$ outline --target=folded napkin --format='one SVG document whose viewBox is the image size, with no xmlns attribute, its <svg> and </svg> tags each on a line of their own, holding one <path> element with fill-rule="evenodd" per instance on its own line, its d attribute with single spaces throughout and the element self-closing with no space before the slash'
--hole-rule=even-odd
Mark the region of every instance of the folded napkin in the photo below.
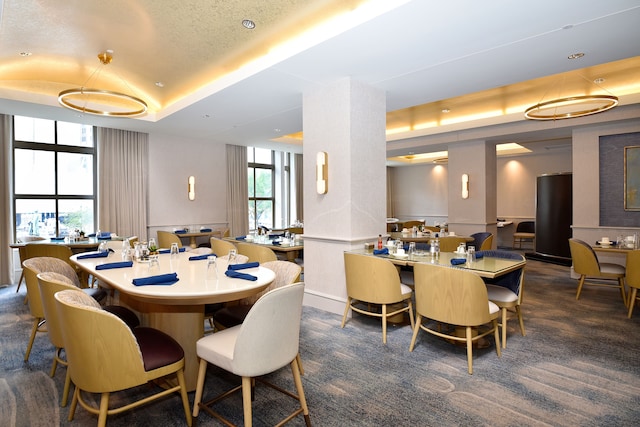
<svg viewBox="0 0 640 427">
<path fill-rule="evenodd" d="M 108 257 L 109 253 L 109 251 L 100 252 L 98 251 L 92 251 L 90 252 L 86 252 L 81 254 L 77 256 L 77 260 L 78 259 L 101 258 Z"/>
<path fill-rule="evenodd" d="M 142 278 L 133 279 L 132 283 L 136 286 L 157 285 L 171 285 L 175 283 L 179 280 L 176 273 L 167 273 L 169 274 L 164 274 Z"/>
<path fill-rule="evenodd" d="M 158 252 L 161 254 L 166 254 L 170 253 L 170 249 L 160 249 Z M 186 248 L 184 247 L 182 247 L 177 250 L 180 252 L 185 252 Z"/>
<path fill-rule="evenodd" d="M 246 238 L 246 236 L 238 236 L 234 239 L 241 241 L 239 240 L 245 240 Z"/>
<path fill-rule="evenodd" d="M 478 259 L 479 259 L 483 258 L 484 254 L 484 252 L 480 251 L 481 252 L 476 252 L 475 254 L 475 258 Z"/>
<path fill-rule="evenodd" d="M 389 252 L 388 248 L 385 248 L 381 249 L 374 249 L 373 254 L 376 255 L 388 255 L 389 253 Z"/>
<path fill-rule="evenodd" d="M 213 254 L 205 254 L 201 255 L 194 255 L 189 257 L 190 262 L 191 261 L 198 260 L 205 260 L 210 256 L 215 255 Z"/>
<path fill-rule="evenodd" d="M 174 233 L 177 234 L 185 234 L 187 231 L 183 229 L 184 230 L 175 230 Z"/>
<path fill-rule="evenodd" d="M 243 269 L 254 268 L 259 266 L 259 262 L 247 262 L 249 263 L 237 264 L 233 264 L 228 266 L 228 270 L 239 270 Z"/>
<path fill-rule="evenodd" d="M 212 229 L 210 228 L 202 228 L 201 227 L 200 232 L 212 232 Z"/>
<path fill-rule="evenodd" d="M 63 237 L 51 237 L 50 240 L 53 241 L 64 241 L 65 238 Z"/>
<path fill-rule="evenodd" d="M 272 239 L 280 237 L 284 237 L 284 233 L 272 233 L 274 234 L 269 234 L 269 238 Z"/>
<path fill-rule="evenodd" d="M 464 264 L 466 263 L 466 259 L 458 258 L 454 258 L 450 261 L 452 265 L 459 265 Z"/>
<path fill-rule="evenodd" d="M 271 243 L 272 245 L 281 246 L 281 242 L 276 241 L 272 241 Z"/>
<path fill-rule="evenodd" d="M 88 234 L 87 237 L 96 237 L 96 234 L 94 233 L 90 233 L 92 234 Z"/>
<path fill-rule="evenodd" d="M 256 281 L 258 277 L 249 274 L 238 272 L 240 271 L 232 270 L 227 270 L 226 272 L 225 270 L 225 275 L 231 278 L 237 278 L 247 280 Z"/>
<path fill-rule="evenodd" d="M 121 261 L 119 262 L 106 263 L 99 265 L 96 266 L 96 270 L 101 270 L 110 269 L 121 268 L 132 267 L 134 262 L 130 261 Z"/>
</svg>

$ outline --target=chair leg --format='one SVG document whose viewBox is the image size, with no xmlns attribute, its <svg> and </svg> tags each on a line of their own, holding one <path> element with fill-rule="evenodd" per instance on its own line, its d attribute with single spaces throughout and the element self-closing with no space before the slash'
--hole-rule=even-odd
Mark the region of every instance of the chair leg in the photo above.
<svg viewBox="0 0 640 427">
<path fill-rule="evenodd" d="M 66 407 L 67 403 L 68 403 L 68 399 L 70 388 L 71 380 L 69 370 L 67 366 L 67 368 L 65 378 L 65 380 L 61 404 L 62 407 Z"/>
<path fill-rule="evenodd" d="M 242 377 L 242 391 L 243 401 L 244 423 L 245 427 L 252 427 L 252 412 L 251 403 L 252 405 L 251 396 L 252 388 L 251 381 L 251 377 Z"/>
<path fill-rule="evenodd" d="M 351 305 L 352 299 L 351 297 L 347 297 L 347 299 L 345 309 L 342 320 L 341 327 L 342 328 L 344 328 L 348 313 Z"/>
<path fill-rule="evenodd" d="M 507 326 L 507 308 L 503 306 L 502 311 L 502 348 L 506 348 L 506 344 Z"/>
<path fill-rule="evenodd" d="M 585 275 L 581 275 L 580 279 L 579 279 L 577 291 L 576 296 L 576 300 L 578 300 L 580 296 L 581 291 L 585 281 L 586 276 Z"/>
<path fill-rule="evenodd" d="M 496 343 L 496 352 L 498 357 L 501 357 L 501 351 L 499 341 L 499 336 L 497 319 L 494 319 L 492 323 L 493 323 L 494 333 L 494 340 Z"/>
<path fill-rule="evenodd" d="M 78 402 L 80 390 L 76 385 L 72 399 L 72 402 L 69 410 L 68 421 L 73 421 L 73 420 Z"/>
<path fill-rule="evenodd" d="M 628 307 L 629 307 L 628 312 L 628 316 L 629 320 L 632 316 L 632 313 L 634 308 L 637 296 L 637 288 L 633 287 L 631 291 L 628 303 Z"/>
<path fill-rule="evenodd" d="M 620 288 L 621 294 L 625 307 L 628 307 L 628 303 L 626 295 L 625 288 L 624 277 L 620 277 L 618 280 Z"/>
<path fill-rule="evenodd" d="M 35 318 L 30 336 L 30 337 L 25 355 L 24 360 L 26 362 L 28 361 L 37 332 L 40 324 L 43 319 L 39 318 Z"/>
<path fill-rule="evenodd" d="M 526 336 L 525 328 L 524 325 L 523 318 L 521 310 L 520 305 L 516 305 L 515 310 L 516 308 L 516 313 L 519 321 L 520 327 L 521 332 L 522 336 Z"/>
<path fill-rule="evenodd" d="M 186 421 L 188 426 L 192 426 L 192 418 L 189 407 L 189 403 L 186 388 L 186 384 L 184 376 L 184 372 L 182 368 L 176 372 L 177 377 L 180 388 L 180 392 L 182 400 Z"/>
<path fill-rule="evenodd" d="M 311 427 L 309 412 L 303 387 L 301 379 L 297 361 L 295 360 L 290 363 L 295 384 L 297 391 L 299 401 L 302 408 L 305 421 L 307 427 Z"/>
<path fill-rule="evenodd" d="M 206 373 L 208 362 L 204 359 L 200 359 L 199 369 L 198 374 L 196 386 L 196 392 L 194 400 L 193 409 L 193 417 L 197 417 L 199 413 L 199 405 L 202 399 L 203 389 Z"/>
<path fill-rule="evenodd" d="M 413 333 L 411 341 L 409 351 L 413 351 L 415 344 L 418 332 L 420 329 L 422 317 L 420 314 L 417 314 L 417 317 L 415 321 L 415 325 L 413 329 Z"/>
<path fill-rule="evenodd" d="M 98 427 L 105 427 L 107 419 L 109 398 L 110 392 L 106 392 L 101 394 L 100 405 L 98 420 Z"/>
<path fill-rule="evenodd" d="M 473 374 L 472 360 L 472 349 L 473 345 L 472 340 L 472 329 L 469 325 L 468 327 L 467 325 L 465 333 L 467 350 L 468 368 L 468 372 L 469 374 Z M 499 343 L 498 346 L 499 348 Z"/>
<path fill-rule="evenodd" d="M 21 284 L 24 279 L 24 270 L 22 270 L 21 274 L 16 291 L 16 293 L 18 293 L 21 286 Z"/>
<path fill-rule="evenodd" d="M 299 370 L 301 375 L 304 375 L 304 370 L 301 359 L 300 353 L 299 352 L 296 356 L 296 361 L 298 365 Z"/>
<path fill-rule="evenodd" d="M 383 344 L 387 344 L 387 306 L 386 304 L 382 304 L 382 326 L 383 340 Z"/>
<path fill-rule="evenodd" d="M 55 349 L 52 366 L 50 373 L 50 377 L 52 377 L 53 378 L 55 374 L 58 362 L 58 358 L 61 350 L 61 348 L 57 347 Z"/>
</svg>

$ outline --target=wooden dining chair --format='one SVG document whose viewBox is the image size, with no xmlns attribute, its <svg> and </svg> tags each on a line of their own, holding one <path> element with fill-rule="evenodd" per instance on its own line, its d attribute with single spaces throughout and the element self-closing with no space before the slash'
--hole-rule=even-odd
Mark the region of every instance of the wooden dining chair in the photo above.
<svg viewBox="0 0 640 427">
<path fill-rule="evenodd" d="M 210 243 L 213 253 L 220 257 L 224 256 L 228 254 L 230 250 L 237 250 L 237 247 L 232 242 L 221 239 L 214 237 L 210 237 Z"/>
<path fill-rule="evenodd" d="M 37 236 L 24 236 L 20 238 L 20 243 L 24 243 L 47 240 L 43 237 Z M 26 245 L 18 247 L 19 256 L 20 262 L 20 266 L 27 258 L 27 252 Z M 24 271 L 22 271 L 19 279 L 17 288 L 15 293 L 19 292 L 22 283 L 24 279 Z M 25 304 L 27 301 L 25 297 Z"/>
<path fill-rule="evenodd" d="M 257 244 L 248 243 L 242 242 L 238 242 L 237 247 L 238 253 L 247 256 L 250 262 L 256 262 L 263 263 L 271 261 L 276 261 L 277 257 L 274 251 L 267 247 L 261 246 Z"/>
<path fill-rule="evenodd" d="M 177 243 L 179 248 L 183 246 L 181 239 L 175 234 L 171 232 L 159 230 L 157 232 L 157 239 L 158 247 L 161 248 L 166 249 L 170 248 L 172 243 Z"/>
<path fill-rule="evenodd" d="M 640 287 L 640 250 L 634 250 L 627 253 L 626 264 L 626 282 L 629 287 L 628 307 L 628 318 L 631 319 L 638 295 L 638 290 Z"/>
</svg>

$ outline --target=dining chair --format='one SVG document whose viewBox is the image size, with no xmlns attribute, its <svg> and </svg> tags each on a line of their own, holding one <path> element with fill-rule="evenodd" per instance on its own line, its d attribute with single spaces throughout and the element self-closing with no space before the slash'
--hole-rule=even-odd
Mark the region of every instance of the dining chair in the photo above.
<svg viewBox="0 0 640 427">
<path fill-rule="evenodd" d="M 276 261 L 277 257 L 274 251 L 267 247 L 261 246 L 257 244 L 248 243 L 242 242 L 237 242 L 237 250 L 239 254 L 245 255 L 249 258 L 249 262 L 256 262 L 263 263 L 271 261 Z"/>
<path fill-rule="evenodd" d="M 66 276 L 76 287 L 81 288 L 80 281 L 75 270 L 66 262 L 58 258 L 50 257 L 36 257 L 29 258 L 23 262 L 23 266 L 27 288 L 28 300 L 30 312 L 34 320 L 34 322 L 25 354 L 24 361 L 28 361 L 33 345 L 36 336 L 38 332 L 46 332 L 45 323 L 45 315 L 37 277 L 37 274 L 45 272 L 55 272 Z M 98 301 L 103 301 L 107 295 L 104 290 L 97 288 L 82 288 L 83 292 Z"/>
<path fill-rule="evenodd" d="M 473 246 L 476 251 L 483 251 L 490 250 L 492 247 L 493 238 L 493 234 L 489 232 L 479 232 L 471 235 L 470 237 L 474 239 L 473 242 L 467 242 L 467 246 Z"/>
<path fill-rule="evenodd" d="M 177 243 L 179 248 L 183 247 L 182 241 L 175 233 L 166 231 L 158 230 L 157 233 L 157 243 L 159 248 L 167 249 L 170 248 L 172 243 Z"/>
<path fill-rule="evenodd" d="M 640 250 L 634 250 L 627 253 L 626 264 L 626 282 L 630 290 L 628 301 L 629 310 L 628 308 L 628 319 L 632 317 L 633 310 L 637 300 L 638 296 L 637 292 L 640 287 Z"/>
<path fill-rule="evenodd" d="M 467 238 L 460 236 L 447 236 L 439 238 L 440 250 L 442 252 L 455 252 L 458 247 L 462 243 L 466 245 L 467 243 Z"/>
<path fill-rule="evenodd" d="M 524 271 L 525 267 L 523 267 L 500 276 L 494 279 L 484 279 L 487 289 L 488 299 L 501 308 L 501 321 L 500 323 L 502 335 L 502 348 L 506 348 L 507 324 L 507 313 L 509 309 L 514 308 L 518 320 L 522 337 L 526 335 L 521 307 L 524 291 Z M 511 259 L 519 261 L 524 261 L 525 257 L 518 253 L 499 250 L 486 250 L 482 252 L 484 256 L 494 258 Z"/>
<path fill-rule="evenodd" d="M 409 229 L 415 226 L 418 227 L 419 227 L 424 225 L 424 221 L 418 220 L 412 220 L 408 221 L 404 221 L 403 224 L 403 228 L 405 228 Z"/>
<path fill-rule="evenodd" d="M 83 293 L 70 290 L 64 290 L 54 295 L 63 335 L 64 346 L 68 362 L 68 370 L 75 389 L 68 417 L 69 421 L 73 420 L 78 403 L 89 412 L 98 415 L 98 426 L 105 426 L 108 415 L 118 414 L 163 397 L 179 392 L 187 423 L 191 427 L 192 421 L 184 378 L 184 352 L 181 346 L 170 336 L 156 329 L 145 327 L 130 328 L 122 319 L 96 306 L 95 301 Z M 111 393 L 136 387 L 168 376 L 175 376 L 178 385 L 166 383 L 160 391 L 136 401 L 113 408 L 108 407 Z M 82 393 L 95 393 L 100 395 L 98 407 L 93 406 L 94 398 L 86 399 Z"/>
<path fill-rule="evenodd" d="M 210 242 L 212 251 L 219 257 L 224 256 L 228 254 L 230 250 L 236 250 L 237 252 L 237 247 L 231 242 L 214 237 L 210 237 Z"/>
<path fill-rule="evenodd" d="M 457 342 L 466 343 L 468 370 L 468 374 L 473 374 L 473 343 L 493 333 L 498 357 L 501 356 L 499 331 L 497 319 L 500 315 L 500 308 L 488 299 L 486 286 L 480 277 L 475 273 L 458 268 L 421 263 L 416 263 L 414 267 L 416 306 L 416 312 L 417 316 L 409 350 L 413 351 L 415 346 L 418 333 L 420 329 L 436 336 Z M 482 330 L 484 325 L 491 325 Z"/>
<path fill-rule="evenodd" d="M 535 248 L 535 221 L 522 221 L 517 224 L 516 229 L 513 235 L 513 248 L 522 249 L 522 243 L 527 241 L 531 241 L 533 247 Z"/>
<path fill-rule="evenodd" d="M 624 266 L 613 263 L 600 263 L 596 254 L 592 247 L 582 240 L 571 238 L 569 242 L 574 272 L 580 275 L 576 296 L 576 300 L 579 299 L 584 283 L 594 286 L 609 287 L 616 287 L 620 289 L 623 302 L 626 308 L 628 306 L 625 291 L 625 284 L 624 282 L 626 270 Z M 615 280 L 615 284 L 609 283 Z"/>
<path fill-rule="evenodd" d="M 39 241 L 46 240 L 46 238 L 38 236 L 22 236 L 19 240 L 20 243 L 26 243 L 35 241 Z M 20 266 L 27 258 L 27 254 L 26 245 L 18 247 L 18 249 L 20 262 Z M 19 292 L 22 282 L 24 279 L 24 271 L 22 271 L 19 279 L 17 288 L 15 293 Z M 26 297 L 25 302 L 26 304 Z"/>
<path fill-rule="evenodd" d="M 308 407 L 296 358 L 299 351 L 299 341 L 304 283 L 299 282 L 272 290 L 261 297 L 251 308 L 242 324 L 212 334 L 198 340 L 196 349 L 200 362 L 193 411 L 193 416 L 197 418 L 200 408 L 227 425 L 233 425 L 221 415 L 211 408 L 213 404 L 237 391 L 242 390 L 244 426 L 252 426 L 253 379 L 263 383 L 299 401 L 299 407 L 277 425 L 281 425 L 299 415 L 303 414 L 307 427 L 311 425 Z M 205 377 L 209 363 L 241 377 L 241 385 L 210 400 L 202 402 Z M 287 366 L 290 366 L 298 395 L 258 378 Z"/>
<path fill-rule="evenodd" d="M 398 271 L 393 263 L 387 259 L 345 252 L 344 256 L 347 292 L 347 300 L 342 320 L 341 327 L 344 328 L 349 310 L 365 315 L 382 318 L 382 335 L 383 343 L 386 344 L 387 338 L 387 322 L 389 318 L 408 312 L 412 329 L 414 324 L 412 297 L 414 291 L 408 286 L 401 283 Z"/>
<path fill-rule="evenodd" d="M 58 292 L 65 290 L 72 290 L 78 292 L 83 292 L 68 277 L 62 274 L 53 272 L 45 272 L 37 274 L 37 276 L 47 328 L 48 336 L 51 343 L 55 348 L 52 367 L 50 374 L 52 378 L 55 374 L 58 363 L 67 367 L 67 361 L 62 355 L 64 347 L 63 335 L 57 310 L 54 295 Z M 135 313 L 123 306 L 105 306 L 101 308 L 114 314 L 120 318 L 131 328 L 137 327 L 140 323 Z M 67 403 L 70 384 L 70 379 L 69 370 L 67 370 L 61 405 L 64 407 Z M 101 306 L 96 303 L 97 308 Z"/>
</svg>

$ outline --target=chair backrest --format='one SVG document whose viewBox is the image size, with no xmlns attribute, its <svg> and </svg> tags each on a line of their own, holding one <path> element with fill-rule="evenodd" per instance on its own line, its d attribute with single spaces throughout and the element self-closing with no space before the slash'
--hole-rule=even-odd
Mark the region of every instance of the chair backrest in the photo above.
<svg viewBox="0 0 640 427">
<path fill-rule="evenodd" d="M 274 281 L 264 290 L 256 294 L 241 300 L 241 304 L 252 305 L 262 296 L 271 290 L 297 282 L 300 280 L 301 267 L 297 264 L 289 261 L 278 260 L 276 261 L 271 261 L 260 264 L 264 267 L 274 271 L 275 275 Z"/>
<path fill-rule="evenodd" d="M 600 267 L 599 262 L 594 250 L 584 241 L 572 238 L 569 241 L 570 249 L 574 271 L 581 275 L 592 276 L 596 276 L 600 274 Z"/>
<path fill-rule="evenodd" d="M 42 257 L 51 257 L 60 259 L 64 261 L 68 264 L 73 267 L 70 258 L 73 254 L 70 248 L 66 245 L 53 243 L 33 243 L 25 245 L 26 256 L 27 258 Z"/>
<path fill-rule="evenodd" d="M 484 279 L 484 283 L 489 283 L 506 287 L 516 294 L 520 299 L 522 294 L 524 285 L 524 271 L 525 267 L 521 268 L 500 276 L 494 279 Z M 521 254 L 514 252 L 499 250 L 488 250 L 483 252 L 484 256 L 497 258 L 510 259 L 521 261 L 525 261 L 525 257 Z"/>
<path fill-rule="evenodd" d="M 23 243 L 27 243 L 29 242 L 46 240 L 46 238 L 38 236 L 24 236 L 20 238 L 19 237 L 19 242 Z M 21 263 L 25 260 L 27 259 L 27 254 L 26 245 L 25 245 L 18 247 L 18 248 L 20 260 Z"/>
<path fill-rule="evenodd" d="M 94 299 L 84 293 L 71 290 L 65 290 L 54 294 L 63 335 L 64 347 L 69 364 L 68 368 L 73 383 L 83 390 L 96 393 L 116 391 L 132 387 L 145 382 L 144 366 L 139 346 L 130 328 L 120 318 L 96 306 Z"/>
<path fill-rule="evenodd" d="M 465 237 L 455 236 L 447 236 L 439 238 L 440 250 L 442 252 L 454 252 L 462 242 L 466 245 L 467 241 Z"/>
<path fill-rule="evenodd" d="M 535 222 L 533 221 L 523 221 L 517 224 L 516 231 L 517 232 L 535 233 Z"/>
<path fill-rule="evenodd" d="M 474 246 L 475 250 L 478 251 L 490 250 L 492 245 L 493 234 L 489 232 L 480 232 L 470 235 L 475 240 L 472 242 L 468 242 L 466 246 Z"/>
<path fill-rule="evenodd" d="M 347 294 L 352 298 L 359 300 L 377 304 L 388 304 L 397 302 L 402 300 L 401 286 L 400 277 L 397 269 L 392 262 L 387 259 L 364 255 L 345 253 L 344 256 L 346 280 Z"/>
<path fill-rule="evenodd" d="M 194 248 L 189 251 L 189 254 L 192 255 L 201 255 L 210 254 L 214 253 L 212 249 L 213 248 L 203 247 L 197 247 L 199 248 Z"/>
<path fill-rule="evenodd" d="M 230 250 L 237 250 L 237 247 L 231 242 L 220 239 L 215 237 L 210 237 L 211 249 L 219 258 L 228 254 Z"/>
<path fill-rule="evenodd" d="M 640 288 L 640 250 L 633 250 L 627 253 L 626 266 L 626 275 L 625 279 L 628 286 L 636 288 Z M 634 300 L 629 303 L 634 304 Z"/>
<path fill-rule="evenodd" d="M 304 232 L 304 231 L 303 227 L 290 227 L 286 229 L 291 233 L 298 234 L 303 234 Z"/>
<path fill-rule="evenodd" d="M 236 375 L 253 377 L 272 372 L 292 362 L 298 353 L 299 349 L 299 337 L 304 289 L 304 283 L 300 282 L 274 289 L 267 293 L 254 304 L 241 325 L 235 345 L 233 356 Z"/>
<path fill-rule="evenodd" d="M 255 244 L 248 243 L 242 242 L 238 242 L 237 245 L 238 253 L 245 255 L 249 258 L 249 262 L 256 262 L 263 263 L 271 261 L 276 261 L 277 257 L 273 251 L 269 248 Z"/>
<path fill-rule="evenodd" d="M 491 321 L 487 291 L 486 287 L 482 279 L 475 273 L 461 269 L 434 265 L 423 263 L 416 263 L 414 267 L 416 306 L 417 313 L 431 320 L 459 326 L 478 326 Z"/>
<path fill-rule="evenodd" d="M 82 292 L 79 288 L 72 283 L 67 277 L 59 273 L 51 272 L 44 272 L 37 275 L 44 313 L 46 320 L 47 330 L 50 342 L 56 347 L 60 348 L 64 348 L 64 342 L 55 300 L 54 295 L 58 292 L 65 290 L 70 290 L 78 292 Z M 99 307 L 99 305 L 94 299 L 95 305 Z"/>
<path fill-rule="evenodd" d="M 419 227 L 423 225 L 424 225 L 424 221 L 416 220 L 412 220 L 410 221 L 405 221 L 403 224 L 403 228 L 409 228 L 407 229 L 414 227 L 414 226 Z"/>
<path fill-rule="evenodd" d="M 157 243 L 159 248 L 163 248 L 167 249 L 170 248 L 172 243 L 177 243 L 179 248 L 183 246 L 180 238 L 175 234 L 171 232 L 159 230 L 157 233 Z"/>
<path fill-rule="evenodd" d="M 55 272 L 66 276 L 76 287 L 80 287 L 80 282 L 74 269 L 66 262 L 58 258 L 50 257 L 34 257 L 26 259 L 23 263 L 24 273 L 27 289 L 28 301 L 31 315 L 38 318 L 45 318 L 44 310 L 40 293 L 37 275 L 44 272 Z"/>
</svg>

